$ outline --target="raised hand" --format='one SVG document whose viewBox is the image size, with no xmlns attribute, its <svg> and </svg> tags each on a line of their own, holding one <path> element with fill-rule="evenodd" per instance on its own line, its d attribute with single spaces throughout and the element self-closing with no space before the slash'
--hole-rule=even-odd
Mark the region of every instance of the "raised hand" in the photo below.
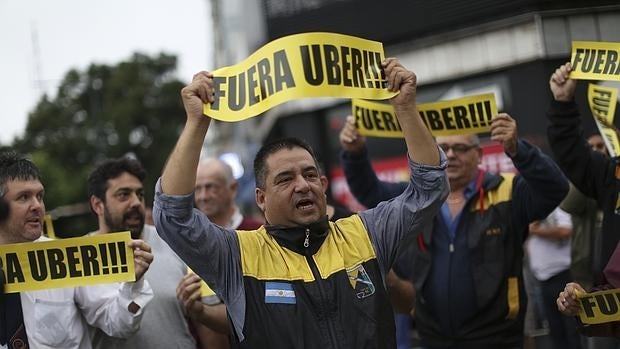
<svg viewBox="0 0 620 349">
<path fill-rule="evenodd" d="M 154 258 L 151 252 L 151 248 L 149 244 L 142 240 L 131 240 L 128 245 L 134 252 L 134 262 L 135 266 L 134 268 L 136 279 L 136 281 L 142 278 L 142 277 L 148 269 Z"/>
<path fill-rule="evenodd" d="M 491 140 L 498 142 L 503 146 L 504 150 L 508 155 L 513 156 L 517 155 L 517 141 L 518 139 L 516 121 L 509 115 L 505 113 L 500 113 L 493 118 L 491 122 Z"/>
<path fill-rule="evenodd" d="M 556 71 L 552 74 L 549 82 L 551 91 L 555 100 L 561 102 L 573 101 L 576 84 L 576 81 L 569 78 L 569 75 L 572 70 L 571 63 L 565 63 L 565 64 L 556 69 Z"/>
<path fill-rule="evenodd" d="M 341 146 L 345 151 L 353 153 L 360 153 L 364 149 L 366 142 L 366 138 L 359 134 L 358 130 L 355 124 L 355 118 L 350 115 L 346 117 L 345 123 L 339 134 L 339 138 Z"/>
</svg>

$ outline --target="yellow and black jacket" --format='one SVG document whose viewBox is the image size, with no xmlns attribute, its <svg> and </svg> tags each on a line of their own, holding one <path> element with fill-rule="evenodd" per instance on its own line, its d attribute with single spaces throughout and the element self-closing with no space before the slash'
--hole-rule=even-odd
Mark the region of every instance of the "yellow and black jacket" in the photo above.
<svg viewBox="0 0 620 349">
<path fill-rule="evenodd" d="M 441 212 L 418 236 L 416 243 L 408 245 L 412 250 L 408 253 L 413 256 L 410 266 L 416 291 L 415 320 L 424 346 L 435 348 L 496 348 L 520 346 L 523 338 L 523 323 L 526 300 L 522 281 L 523 241 L 527 237 L 529 222 L 544 218 L 557 207 L 568 191 L 568 181 L 554 162 L 537 148 L 519 139 L 516 154 L 512 160 L 520 175 L 505 174 L 501 175 L 479 172 L 479 176 L 472 181 L 467 203 L 457 220 L 448 223 Z M 367 206 L 392 197 L 404 189 L 406 183 L 386 183 L 378 180 L 365 154 L 358 156 L 349 154 L 342 159 L 345 172 L 351 192 Z"/>
<path fill-rule="evenodd" d="M 245 348 L 395 348 L 393 313 L 385 292 L 381 270 L 368 234 L 359 216 L 355 215 L 332 223 L 324 220 L 306 228 L 281 228 L 270 226 L 254 231 L 238 231 L 246 304 L 244 333 L 245 339 L 235 347 Z M 303 247 L 308 232 L 308 247 Z M 279 333 L 274 336 L 267 333 Z"/>
</svg>

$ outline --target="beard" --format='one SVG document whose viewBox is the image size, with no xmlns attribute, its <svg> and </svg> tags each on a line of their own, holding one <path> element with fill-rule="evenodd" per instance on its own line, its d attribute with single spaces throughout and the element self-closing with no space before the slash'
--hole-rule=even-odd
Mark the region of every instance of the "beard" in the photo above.
<svg viewBox="0 0 620 349">
<path fill-rule="evenodd" d="M 140 239 L 144 227 L 145 221 L 145 215 L 138 208 L 134 208 L 126 212 L 120 217 L 112 217 L 109 210 L 105 206 L 104 213 L 104 219 L 106 224 L 111 232 L 125 231 L 129 229 L 132 239 Z M 131 224 L 127 223 L 127 220 L 133 217 L 137 217 L 139 221 L 137 224 Z"/>
</svg>

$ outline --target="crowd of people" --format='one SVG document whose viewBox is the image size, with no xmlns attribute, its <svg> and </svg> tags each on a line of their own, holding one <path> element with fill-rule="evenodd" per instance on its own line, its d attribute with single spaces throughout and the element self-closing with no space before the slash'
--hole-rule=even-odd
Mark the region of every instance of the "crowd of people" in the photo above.
<svg viewBox="0 0 620 349">
<path fill-rule="evenodd" d="M 574 96 L 576 81 L 569 78 L 571 66 L 564 63 L 550 77 L 549 138 L 553 159 L 519 136 L 516 119 L 507 113 L 497 113 L 490 124 L 490 141 L 499 143 L 518 173 L 489 173 L 480 168 L 482 153 L 479 135 L 469 134 L 433 137 L 421 119 L 416 106 L 417 78 L 394 57 L 382 62 L 389 92 L 398 92 L 390 101 L 402 129 L 410 175 L 408 182 L 390 183 L 379 180 L 369 158 L 365 140 L 349 116 L 340 132 L 341 162 L 351 193 L 368 209 L 334 215 L 327 198 L 328 182 L 310 145 L 298 138 L 278 139 L 264 144 L 254 158 L 255 198 L 265 222 L 246 218 L 234 202 L 239 187 L 228 164 L 216 158 L 199 159 L 211 120 L 203 114 L 203 104 L 213 102 L 213 74 L 201 71 L 180 91 L 186 113 L 185 126 L 157 181 L 152 214 L 154 225 L 147 224 L 143 182 L 147 174 L 138 160 L 129 158 L 109 159 L 94 165 L 88 179 L 88 201 L 99 226 L 89 236 L 130 230 L 136 281 L 0 294 L 0 348 L 407 348 L 413 327 L 419 336 L 421 348 L 521 348 L 527 345 L 524 332 L 527 312 L 537 308 L 547 322 L 554 348 L 620 348 L 620 326 L 616 323 L 586 326 L 579 321 L 579 292 L 620 287 L 618 242 L 620 182 L 618 161 L 605 154 L 600 135 L 585 138 Z M 42 241 L 45 187 L 37 166 L 21 154 L 0 153 L 0 245 Z M 204 295 L 203 280 L 212 293 Z"/>
</svg>

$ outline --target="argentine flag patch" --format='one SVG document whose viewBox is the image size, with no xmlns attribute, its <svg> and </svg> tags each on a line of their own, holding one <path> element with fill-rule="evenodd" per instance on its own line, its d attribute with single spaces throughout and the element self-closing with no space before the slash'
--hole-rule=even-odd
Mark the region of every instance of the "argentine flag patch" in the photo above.
<svg viewBox="0 0 620 349">
<path fill-rule="evenodd" d="M 265 303 L 286 304 L 296 304 L 296 299 L 294 291 L 291 283 L 279 282 L 265 282 Z"/>
</svg>

